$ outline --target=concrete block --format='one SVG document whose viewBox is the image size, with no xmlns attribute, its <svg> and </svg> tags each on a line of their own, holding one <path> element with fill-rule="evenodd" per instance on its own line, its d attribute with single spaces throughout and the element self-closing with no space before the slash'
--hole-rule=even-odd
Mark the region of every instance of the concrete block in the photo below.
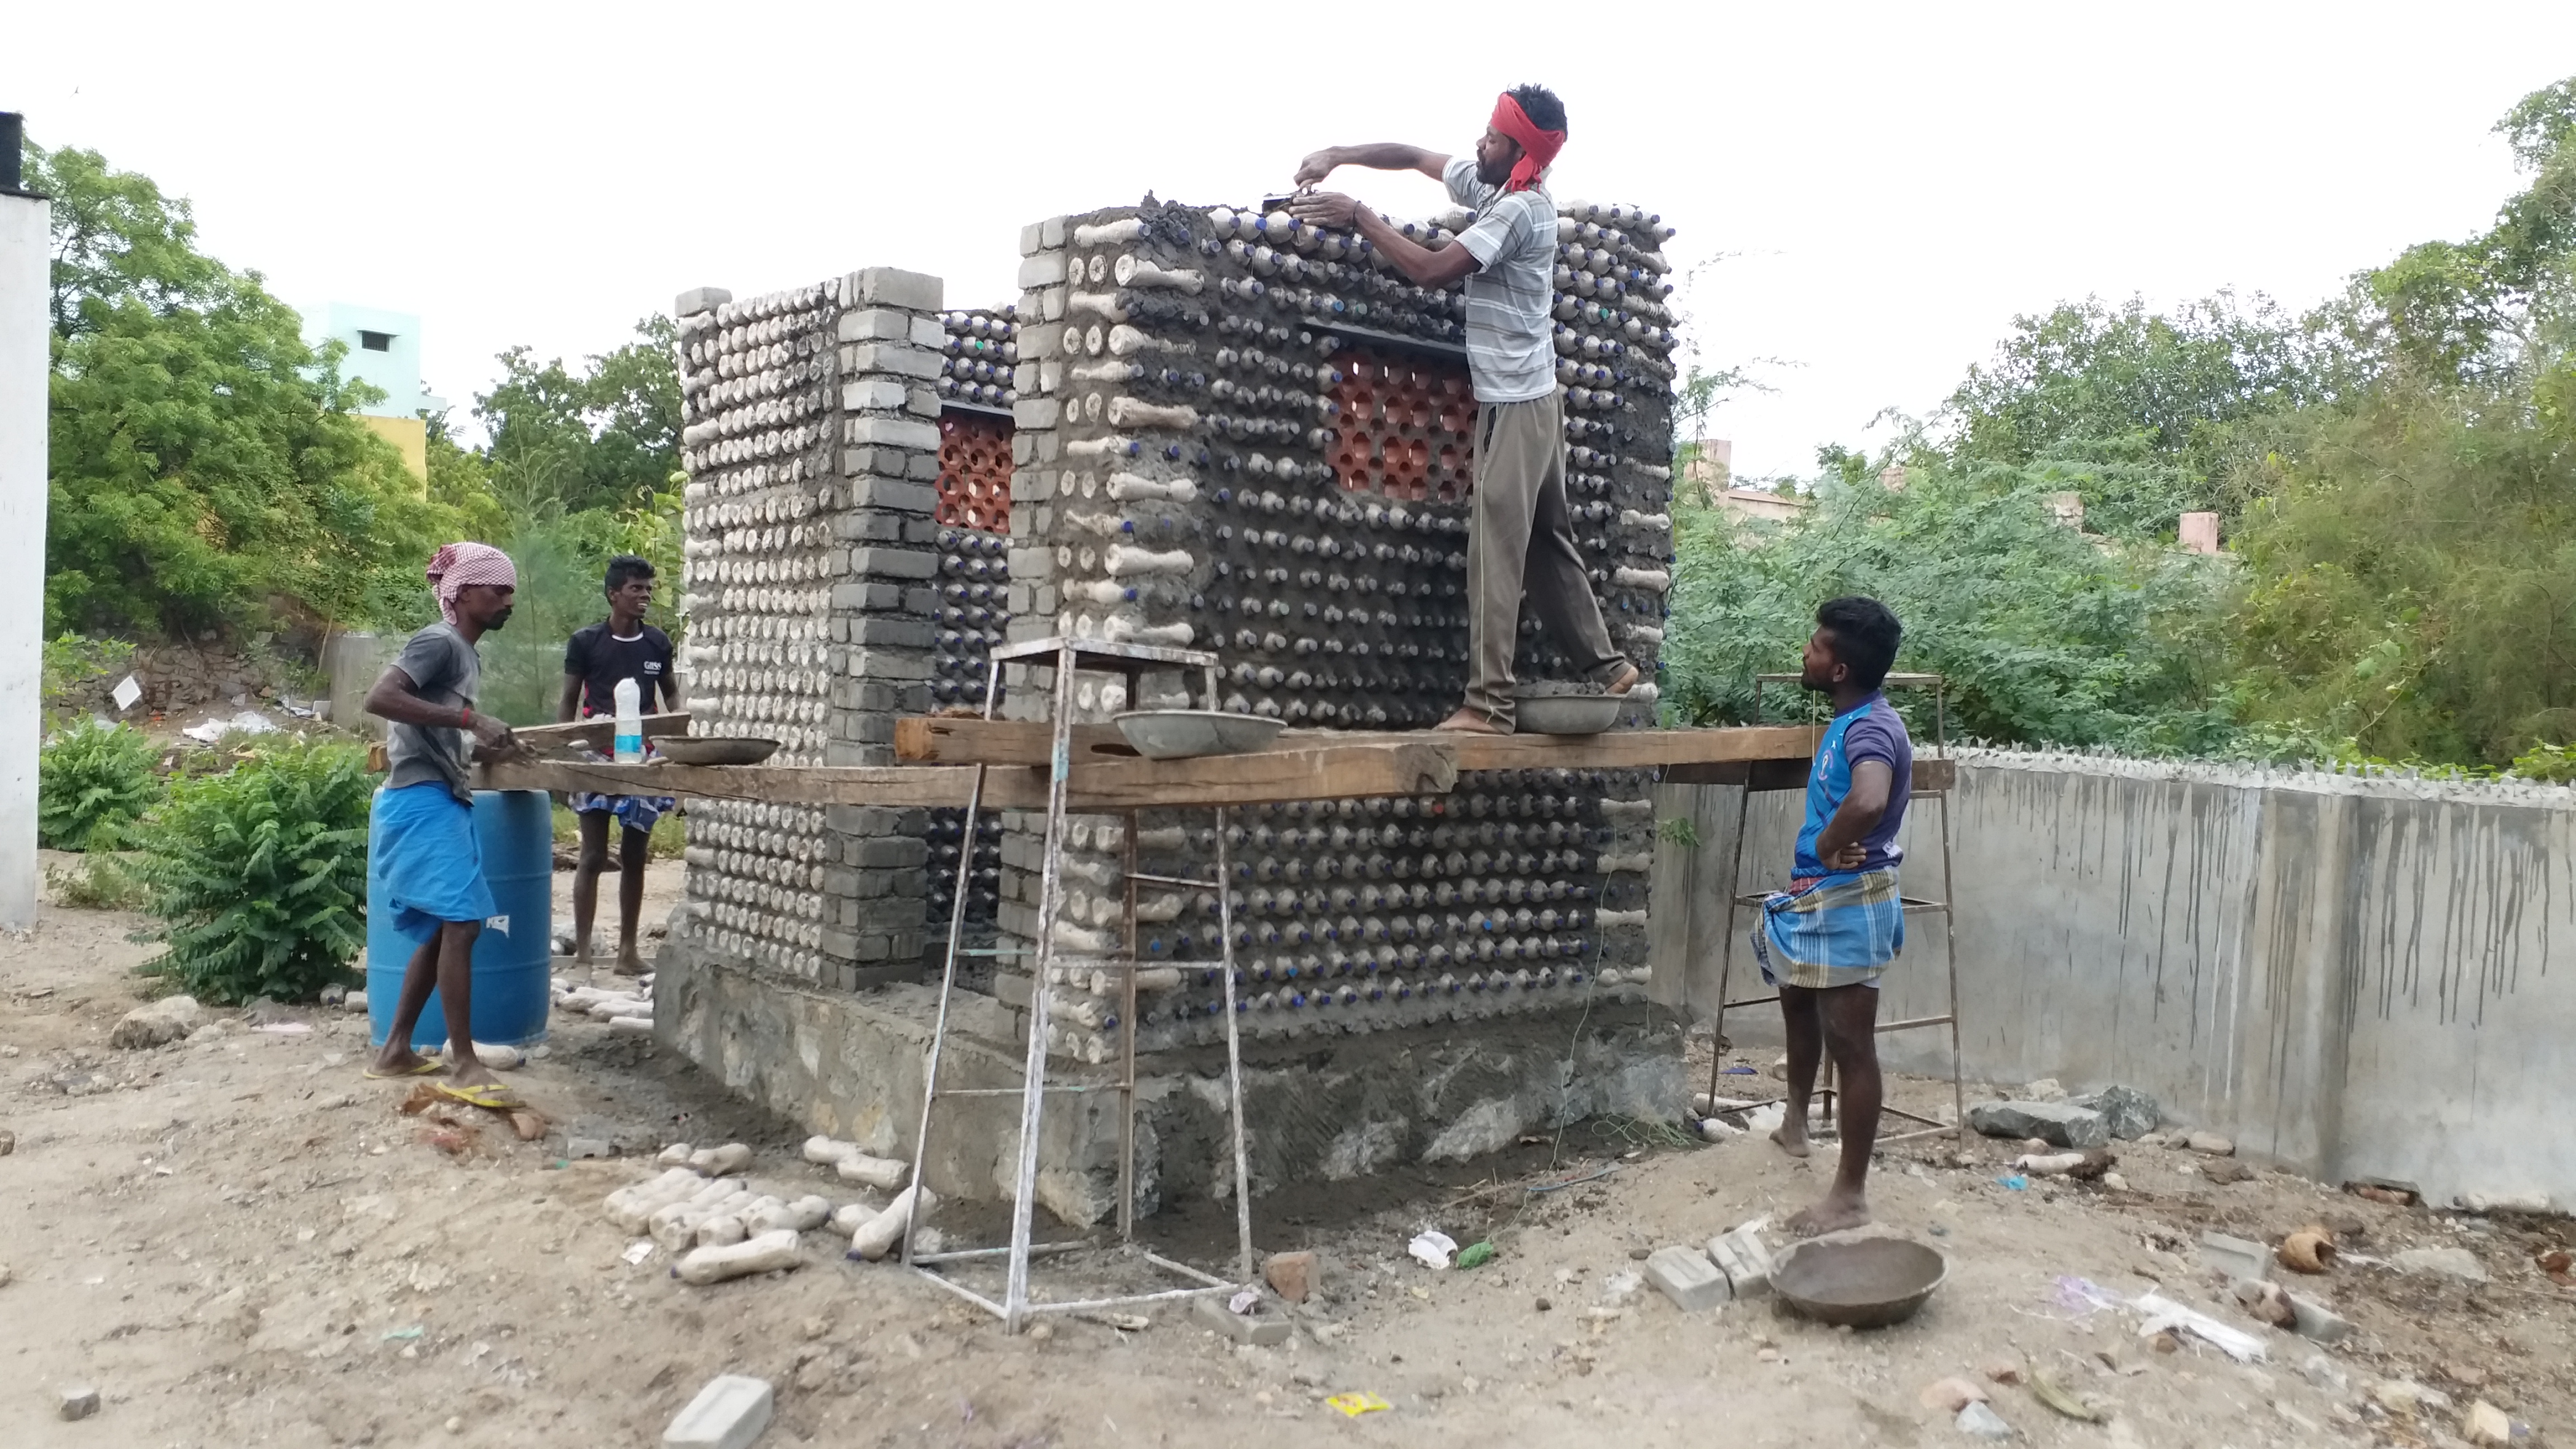
<svg viewBox="0 0 2576 1449">
<path fill-rule="evenodd" d="M 1968 1111 L 1969 1125 L 1984 1135 L 2011 1138 L 2038 1138 L 2060 1147 L 2081 1150 L 2107 1145 L 2110 1135 L 2100 1113 L 2066 1103 L 2019 1101 L 1996 1101 L 1973 1104 Z"/>
<path fill-rule="evenodd" d="M 927 514 L 935 509 L 937 502 L 936 488 L 922 484 L 874 475 L 854 479 L 852 505 L 856 507 L 883 509 L 900 512 Z M 874 607 L 895 607 L 892 602 Z"/>
<path fill-rule="evenodd" d="M 935 453 L 940 444 L 940 434 L 936 424 L 905 418 L 861 416 L 848 420 L 847 439 L 851 443 L 913 449 Z"/>
<path fill-rule="evenodd" d="M 1641 1271 L 1645 1280 L 1665 1295 L 1683 1312 L 1700 1312 L 1723 1305 L 1733 1297 L 1728 1276 L 1704 1253 L 1677 1246 L 1666 1246 L 1649 1255 Z"/>
<path fill-rule="evenodd" d="M 1762 1297 L 1771 1291 L 1772 1258 L 1752 1224 L 1746 1224 L 1711 1239 L 1707 1246 L 1707 1256 L 1728 1280 L 1734 1296 L 1741 1300 Z"/>
<path fill-rule="evenodd" d="M 896 410 L 903 408 L 908 398 L 908 390 L 902 382 L 881 377 L 862 377 L 843 384 L 842 405 L 845 411 Z"/>
<path fill-rule="evenodd" d="M 1017 283 L 1022 289 L 1033 289 L 1051 286 L 1066 282 L 1067 260 L 1062 251 L 1042 252 L 1025 257 L 1018 270 Z"/>
<path fill-rule="evenodd" d="M 946 341 L 946 331 L 940 320 L 934 317 L 914 318 L 910 335 L 911 340 L 915 345 L 937 351 L 944 349 Z"/>
<path fill-rule="evenodd" d="M 1023 397 L 1014 404 L 1013 419 L 1016 428 L 1051 428 L 1058 425 L 1061 409 L 1060 403 L 1053 399 Z"/>
<path fill-rule="evenodd" d="M 863 373 L 888 373 L 903 377 L 927 380 L 938 376 L 943 358 L 935 351 L 905 343 L 876 342 L 857 345 L 852 352 L 851 362 L 854 370 Z"/>
<path fill-rule="evenodd" d="M 1061 248 L 1067 243 L 1069 232 L 1069 220 L 1067 216 L 1059 215 L 1038 222 L 1041 248 Z"/>
<path fill-rule="evenodd" d="M 1019 252 L 1025 257 L 1033 254 L 1043 249 L 1043 227 L 1041 223 L 1033 222 L 1021 228 Z"/>
<path fill-rule="evenodd" d="M 1023 360 L 1038 361 L 1056 359 L 1059 355 L 1059 348 L 1063 330 L 1061 326 L 1035 325 L 1021 327 L 1014 336 L 1020 350 L 1019 355 Z"/>
<path fill-rule="evenodd" d="M 2317 1342 L 2331 1345 L 2352 1333 L 2353 1324 L 2319 1302 L 2295 1293 L 2287 1293 L 2287 1297 L 2294 1315 L 2293 1328 L 2296 1333 Z"/>
<path fill-rule="evenodd" d="M 674 317 L 709 311 L 733 299 L 729 290 L 716 287 L 698 287 L 679 293 L 674 302 L 673 313 Z"/>
<path fill-rule="evenodd" d="M 846 310 L 839 316 L 836 335 L 839 341 L 847 343 L 905 339 L 910 337 L 913 319 L 910 314 L 899 310 L 880 308 Z"/>
<path fill-rule="evenodd" d="M 884 648 L 853 649 L 849 662 L 850 673 L 854 676 L 878 680 L 928 680 L 930 672 L 930 662 L 926 655 L 916 651 L 891 650 Z"/>
<path fill-rule="evenodd" d="M 848 293 L 862 304 L 908 308 L 917 311 L 937 311 L 943 306 L 944 282 L 938 277 L 891 268 L 878 267 L 863 270 L 853 275 L 854 289 Z"/>
<path fill-rule="evenodd" d="M 934 630 L 930 621 L 900 618 L 895 616 L 872 616 L 853 622 L 851 640 L 853 644 L 898 648 L 928 649 L 933 642 Z"/>
<path fill-rule="evenodd" d="M 773 1389 L 767 1381 L 729 1373 L 710 1380 L 673 1420 L 661 1440 L 666 1449 L 744 1449 L 758 1439 L 770 1422 L 774 1405 Z"/>
<path fill-rule="evenodd" d="M 2200 1257 L 2203 1263 L 2224 1273 L 2231 1280 L 2268 1280 L 2273 1254 L 2264 1244 L 2205 1230 L 2199 1240 Z"/>
<path fill-rule="evenodd" d="M 1231 1311 L 1224 1295 L 1213 1292 L 1196 1298 L 1192 1316 L 1196 1323 L 1238 1343 L 1264 1347 L 1273 1347 L 1286 1343 L 1291 1333 L 1291 1326 L 1286 1318 L 1273 1313 L 1238 1314 Z"/>
<path fill-rule="evenodd" d="M 935 419 L 941 415 L 942 403 L 937 393 L 926 387 L 915 387 L 906 394 L 905 411 L 917 416 Z"/>
<path fill-rule="evenodd" d="M 852 551 L 852 570 L 855 574 L 897 579 L 929 579 L 937 574 L 940 556 L 931 552 L 899 549 L 863 548 Z M 835 588 L 835 607 L 840 606 L 843 585 Z"/>
<path fill-rule="evenodd" d="M 1064 318 L 1067 308 L 1067 289 L 1062 287 L 1046 289 L 1040 296 L 1038 311 L 1042 319 L 1047 322 L 1059 322 Z"/>
</svg>

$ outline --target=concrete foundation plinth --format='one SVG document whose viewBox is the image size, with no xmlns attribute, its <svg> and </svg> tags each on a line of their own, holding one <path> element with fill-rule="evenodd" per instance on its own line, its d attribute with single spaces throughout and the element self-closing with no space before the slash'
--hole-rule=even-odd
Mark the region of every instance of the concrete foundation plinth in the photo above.
<svg viewBox="0 0 2576 1449">
<path fill-rule="evenodd" d="M 1275 1184 L 1359 1179 L 1413 1163 L 1463 1160 L 1511 1146 L 1519 1135 L 1601 1115 L 1676 1119 L 1686 1100 L 1681 1020 L 1664 1006 L 1603 994 L 1586 1014 L 1501 1017 L 1395 1032 L 1245 1041 L 1244 1056 L 1250 1180 L 1256 1198 Z M 737 1093 L 819 1133 L 857 1142 L 871 1153 L 911 1158 L 937 1001 L 936 988 L 904 984 L 851 993 L 815 989 L 711 961 L 674 939 L 656 963 L 657 1034 Z M 1229 1197 L 1232 1183 L 1222 1048 L 1158 1053 L 1139 1061 L 1137 1140 L 1138 1211 L 1154 1212 L 1168 1196 Z M 1037 1199 L 1064 1221 L 1085 1226 L 1115 1215 L 1120 1111 L 1114 1089 L 1052 1094 L 1044 1120 Z M 933 1190 L 961 1199 L 1006 1200 L 1018 1160 L 1018 1096 L 945 1099 L 925 1171 Z M 1025 1058 L 1016 1012 L 991 998 L 962 992 L 954 1000 L 943 1081 L 947 1088 L 1016 1088 Z M 1054 1062 L 1050 1085 L 1114 1088 L 1116 1069 Z"/>
</svg>

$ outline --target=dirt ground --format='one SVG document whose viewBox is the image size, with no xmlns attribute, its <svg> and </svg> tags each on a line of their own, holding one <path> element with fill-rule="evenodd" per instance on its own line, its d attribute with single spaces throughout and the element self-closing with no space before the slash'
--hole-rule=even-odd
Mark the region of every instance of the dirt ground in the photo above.
<svg viewBox="0 0 2576 1449">
<path fill-rule="evenodd" d="M 777 1384 L 778 1414 L 762 1445 L 1947 1444 L 1966 1438 L 1918 1394 L 1946 1375 L 1974 1377 L 2026 1443 L 2170 1445 L 2451 1444 L 2479 1398 L 2533 1427 L 2518 1443 L 2576 1443 L 2576 1297 L 2534 1267 L 2534 1252 L 2571 1240 L 2565 1222 L 2485 1222 L 2368 1202 L 2272 1172 L 2221 1187 L 2189 1152 L 2121 1145 L 2126 1189 L 1997 1183 L 2012 1144 L 1903 1144 L 1882 1153 L 1872 1182 L 1879 1221 L 1948 1255 L 1949 1281 L 1913 1321 L 1882 1331 L 1831 1331 L 1756 1302 L 1685 1317 L 1650 1289 L 1619 1293 L 1642 1253 L 1804 1205 L 1821 1179 L 1756 1136 L 1692 1146 L 1654 1129 L 1587 1125 L 1473 1168 L 1254 1204 L 1259 1247 L 1318 1251 L 1323 1289 L 1284 1348 L 1232 1347 L 1167 1306 L 1138 1332 L 1069 1316 L 1020 1338 L 898 1266 L 845 1262 L 828 1234 L 809 1234 L 802 1270 L 701 1289 L 678 1283 L 660 1252 L 634 1265 L 601 1197 L 652 1172 L 637 1159 L 562 1161 L 563 1134 L 604 1137 L 639 1155 L 672 1141 L 752 1144 L 755 1185 L 850 1200 L 848 1186 L 798 1159 L 801 1130 L 739 1104 L 671 1054 L 587 1023 L 563 1024 L 515 1083 L 558 1124 L 542 1144 L 492 1130 L 460 1135 L 396 1113 L 403 1087 L 362 1080 L 363 1018 L 299 1007 L 266 1031 L 223 1011 L 224 1031 L 158 1050 L 112 1051 L 107 1032 L 142 996 L 130 915 L 51 909 L 32 936 L 0 941 L 0 1171 L 0 1437 L 9 1446 L 649 1445 L 707 1377 L 740 1371 Z M 2347 1251 L 2376 1259 L 2419 1244 L 2468 1247 L 2494 1278 L 2482 1287 L 2349 1264 L 2295 1286 L 2333 1303 L 2358 1329 L 2330 1350 L 2251 1324 L 2198 1260 L 2204 1228 L 2270 1240 L 2319 1219 L 2338 1224 Z M 2158 1352 L 2120 1301 L 2153 1289 L 2262 1336 L 2269 1361 L 2241 1366 L 2192 1339 Z M 1200 1203 L 1147 1226 L 1158 1242 L 1212 1268 L 1230 1254 L 1230 1210 Z M 1099 1252 L 1040 1270 L 1058 1301 L 1108 1285 L 1166 1286 Z M 2050 1375 L 2109 1416 L 2081 1424 L 1979 1371 L 2001 1361 Z M 1488 1266 L 1436 1273 L 1406 1258 L 1405 1241 L 1426 1225 L 1498 1249 Z M 57 1418 L 62 1389 L 95 1386 L 104 1407 L 79 1423 Z M 993 1241 L 989 1211 L 937 1216 L 953 1239 Z M 1322 1400 L 1351 1390 L 1379 1394 L 1391 1408 L 1348 1418 Z M 2412 1414 L 2382 1408 L 2389 1378 L 2425 1386 Z M 649 922 L 676 893 L 677 865 L 656 868 Z M 1917 1081 L 1897 1100 L 1927 1108 L 1948 1093 Z"/>
</svg>

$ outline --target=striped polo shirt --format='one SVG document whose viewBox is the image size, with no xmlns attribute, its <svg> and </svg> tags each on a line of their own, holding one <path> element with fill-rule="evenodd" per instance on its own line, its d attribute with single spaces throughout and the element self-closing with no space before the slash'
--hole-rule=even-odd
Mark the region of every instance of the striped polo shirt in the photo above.
<svg viewBox="0 0 2576 1449">
<path fill-rule="evenodd" d="M 1557 387 L 1550 312 L 1557 245 L 1555 208 L 1543 185 L 1522 192 L 1507 192 L 1481 182 L 1472 153 L 1452 158 L 1442 177 L 1454 202 L 1475 212 L 1477 218 L 1458 238 L 1481 265 L 1465 277 L 1467 354 L 1476 398 L 1486 404 L 1526 401 L 1549 396 Z"/>
</svg>

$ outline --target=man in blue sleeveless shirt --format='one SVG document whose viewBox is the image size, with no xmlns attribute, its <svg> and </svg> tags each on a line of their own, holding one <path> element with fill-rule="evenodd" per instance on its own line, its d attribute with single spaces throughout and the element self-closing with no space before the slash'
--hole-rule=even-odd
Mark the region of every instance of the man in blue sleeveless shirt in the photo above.
<svg viewBox="0 0 2576 1449">
<path fill-rule="evenodd" d="M 1789 1218 L 1786 1227 L 1803 1235 L 1861 1226 L 1870 1220 L 1864 1185 L 1884 1096 L 1874 1040 L 1879 978 L 1904 944 L 1904 923 L 1898 890 L 1899 832 L 1910 796 L 1911 750 L 1905 724 L 1879 690 L 1897 652 L 1902 627 L 1890 611 L 1872 598 L 1842 597 L 1821 604 L 1802 658 L 1801 687 L 1831 695 L 1835 713 L 1818 746 L 1808 784 L 1806 821 L 1797 839 L 1790 889 L 1769 896 L 1751 940 L 1766 981 L 1778 988 L 1789 1052 L 1786 1118 L 1773 1137 L 1792 1156 L 1808 1156 L 1807 1109 L 1822 1053 L 1830 1048 L 1840 1079 L 1843 1111 L 1840 1162 L 1833 1186 L 1821 1201 Z"/>
</svg>

